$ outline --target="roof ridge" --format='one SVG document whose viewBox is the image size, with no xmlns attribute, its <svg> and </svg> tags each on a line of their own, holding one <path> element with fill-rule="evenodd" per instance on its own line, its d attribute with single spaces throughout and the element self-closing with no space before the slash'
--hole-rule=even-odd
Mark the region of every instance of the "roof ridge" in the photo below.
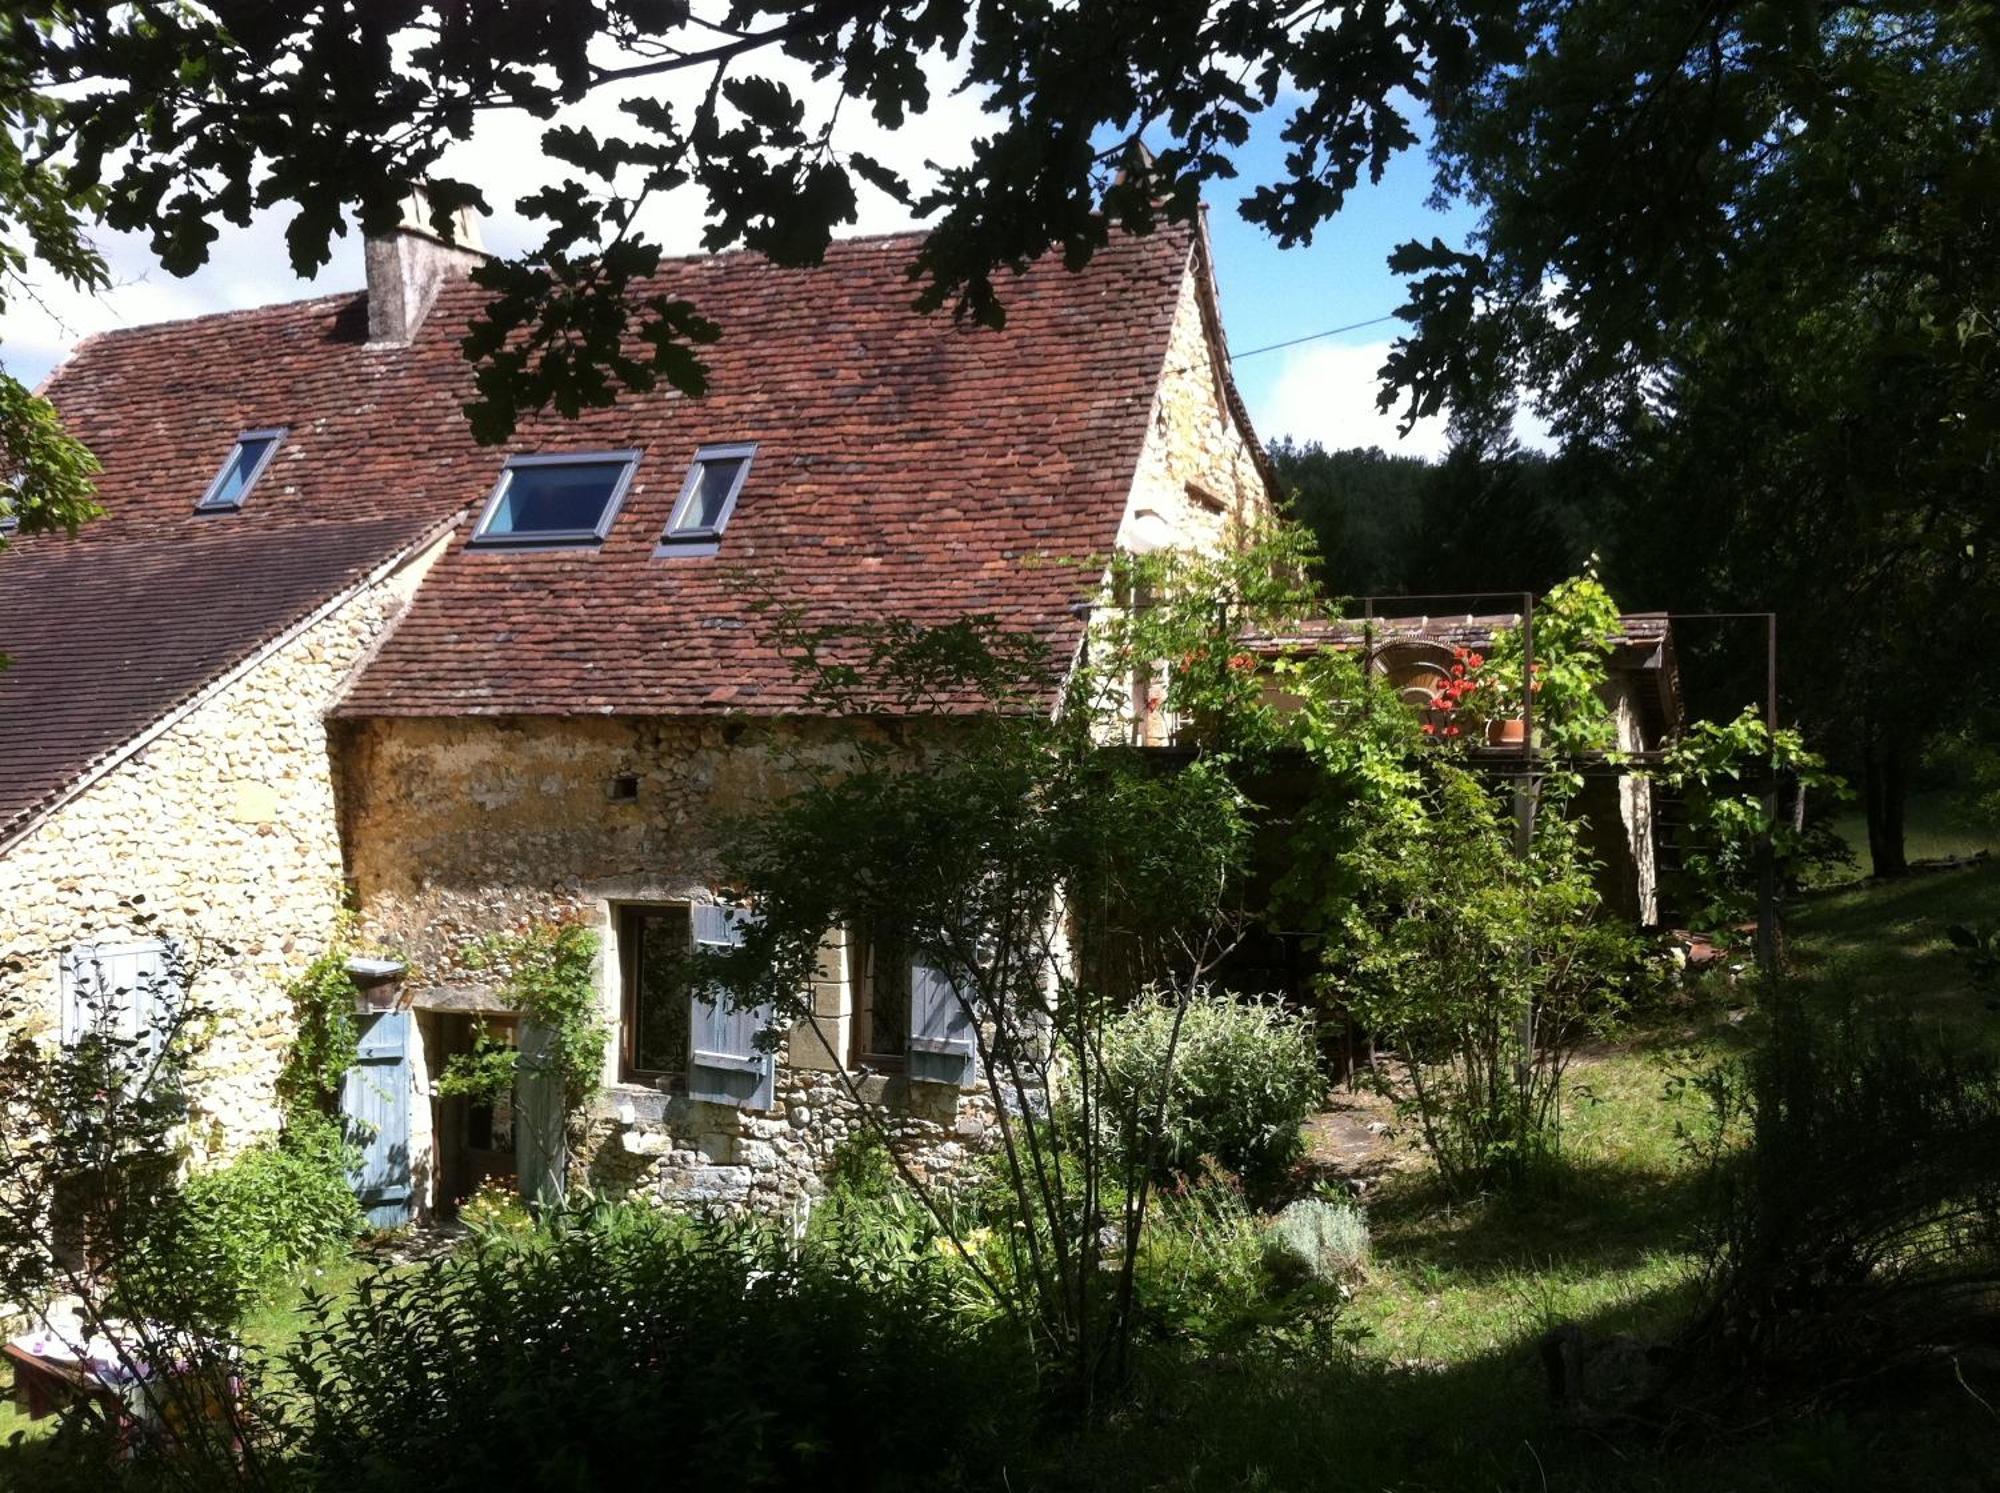
<svg viewBox="0 0 2000 1493">
<path fill-rule="evenodd" d="M 257 303 L 100 329 L 77 339 L 45 377 L 44 386 L 53 381 L 76 355 L 94 343 L 242 317 L 301 312 L 309 309 L 347 304 L 368 294 L 365 286 L 298 298 Z M 730 248 L 663 256 L 657 268 L 640 279 L 644 282 L 656 281 L 673 266 L 703 264 L 748 256 L 767 260 L 773 269 L 810 271 L 819 265 L 780 265 L 756 248 L 741 245 Z M 920 227 L 831 237 L 828 252 L 852 246 L 881 246 L 900 242 L 921 243 L 931 230 Z M 1170 224 L 1154 234 L 1186 229 L 1187 225 Z M 1155 235 L 1126 234 L 1121 237 L 1135 240 Z"/>
<path fill-rule="evenodd" d="M 91 344 L 198 324 L 222 321 L 231 318 L 300 311 L 321 306 L 331 307 L 366 295 L 365 287 L 290 300 L 266 302 L 250 306 L 232 307 L 185 316 L 170 317 L 123 326 L 105 328 L 87 334 L 70 347 L 51 371 L 52 379 L 79 353 Z"/>
</svg>

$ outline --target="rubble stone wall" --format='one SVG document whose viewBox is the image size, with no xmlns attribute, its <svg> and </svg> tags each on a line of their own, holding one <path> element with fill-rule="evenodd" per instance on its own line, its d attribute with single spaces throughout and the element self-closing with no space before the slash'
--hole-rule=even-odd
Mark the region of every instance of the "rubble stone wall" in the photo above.
<svg viewBox="0 0 2000 1493">
<path fill-rule="evenodd" d="M 1122 549 L 1151 550 L 1173 545 L 1218 546 L 1270 511 L 1270 494 L 1256 457 L 1255 433 L 1232 411 L 1223 370 L 1214 353 L 1219 330 L 1208 325 L 1198 263 L 1183 283 L 1153 408 L 1119 539 Z"/>
<path fill-rule="evenodd" d="M 59 955 L 72 945 L 166 938 L 181 944 L 193 968 L 193 999 L 208 1012 L 191 1086 L 196 1111 L 191 1136 L 201 1159 L 221 1159 L 275 1130 L 279 1119 L 272 1086 L 292 1033 L 286 985 L 326 947 L 342 902 L 343 867 L 325 715 L 443 547 L 443 540 L 388 573 L 379 575 L 209 688 L 139 748 L 40 819 L 0 855 L 0 1028 L 53 1039 L 59 1025 Z"/>
<path fill-rule="evenodd" d="M 714 896 L 719 828 L 731 817 L 777 800 L 797 782 L 803 763 L 835 767 L 852 760 L 860 726 L 822 721 L 706 721 L 639 718 L 514 717 L 440 720 L 379 718 L 343 726 L 342 750 L 352 873 L 365 941 L 408 961 L 411 996 L 422 1005 L 448 991 L 493 998 L 474 949 L 484 938 L 554 921 L 582 922 L 599 933 L 601 1016 L 614 1031 L 623 1013 L 617 915 L 625 905 L 687 903 Z M 841 1075 L 853 1003 L 846 948 L 833 940 L 814 988 L 815 1025 L 790 1032 L 778 1058 L 774 1107 L 762 1112 L 695 1100 L 655 1081 L 624 1082 L 614 1041 L 578 1172 L 599 1189 L 680 1203 L 791 1212 L 814 1195 L 837 1148 L 875 1112 L 911 1163 L 932 1179 L 947 1179 L 991 1134 L 988 1096 L 871 1072 Z M 636 795 L 613 797 L 613 782 L 637 779 Z"/>
</svg>

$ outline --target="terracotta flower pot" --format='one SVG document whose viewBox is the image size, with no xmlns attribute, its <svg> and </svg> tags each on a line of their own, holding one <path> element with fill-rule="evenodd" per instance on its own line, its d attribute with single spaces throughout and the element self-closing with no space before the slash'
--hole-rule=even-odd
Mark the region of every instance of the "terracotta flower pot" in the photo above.
<svg viewBox="0 0 2000 1493">
<path fill-rule="evenodd" d="M 1490 746 L 1522 746 L 1526 740 L 1526 722 L 1522 717 L 1493 719 L 1487 723 L 1486 740 Z"/>
</svg>

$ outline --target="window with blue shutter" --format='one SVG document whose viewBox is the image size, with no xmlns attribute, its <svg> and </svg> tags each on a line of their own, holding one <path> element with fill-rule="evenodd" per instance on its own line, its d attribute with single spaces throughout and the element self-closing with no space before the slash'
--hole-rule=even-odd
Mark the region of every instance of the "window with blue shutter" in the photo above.
<svg viewBox="0 0 2000 1493">
<path fill-rule="evenodd" d="M 691 1044 L 690 1005 L 686 966 L 692 939 L 690 909 L 684 905 L 634 905 L 619 908 L 618 937 L 622 990 L 620 1077 L 627 1082 L 678 1081 L 685 1073 Z"/>
<path fill-rule="evenodd" d="M 691 1098 L 753 1110 L 769 1109 L 774 1101 L 774 1055 L 759 1049 L 756 1038 L 772 1025 L 774 1013 L 769 1005 L 741 1010 L 719 991 L 696 991 L 689 1000 L 692 1037 L 687 1089 Z M 694 944 L 697 950 L 727 949 L 741 945 L 743 931 L 753 915 L 743 908 L 701 902 L 690 909 Z"/>
<path fill-rule="evenodd" d="M 916 959 L 910 970 L 908 1073 L 911 1080 L 965 1086 L 974 1080 L 976 1033 L 970 1009 L 949 977 L 943 971 Z"/>
<path fill-rule="evenodd" d="M 148 1065 L 159 1057 L 180 1013 L 182 998 L 175 949 L 163 940 L 151 940 L 126 943 L 76 946 L 61 955 L 61 1043 L 71 1048 L 91 1033 L 131 1045 L 134 1063 Z"/>
<path fill-rule="evenodd" d="M 852 1060 L 855 1066 L 894 1072 L 904 1068 L 911 1025 L 909 998 L 912 966 L 907 943 L 898 929 L 884 922 L 869 930 L 857 958 Z"/>
</svg>

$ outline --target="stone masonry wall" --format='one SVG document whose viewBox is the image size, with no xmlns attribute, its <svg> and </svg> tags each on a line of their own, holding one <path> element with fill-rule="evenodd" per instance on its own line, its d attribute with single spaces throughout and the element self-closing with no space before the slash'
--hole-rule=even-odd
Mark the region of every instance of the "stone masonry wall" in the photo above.
<svg viewBox="0 0 2000 1493">
<path fill-rule="evenodd" d="M 285 987 L 327 944 L 343 894 L 343 873 L 324 715 L 442 547 L 442 540 L 267 652 L 197 701 L 144 747 L 42 819 L 0 855 L 0 948 L 22 967 L 0 977 L 0 1027 L 53 1037 L 59 1021 L 59 955 L 70 944 L 165 936 L 183 944 L 196 961 L 195 1000 L 215 1013 L 193 1077 L 195 1146 L 208 1160 L 228 1155 L 275 1129 L 278 1119 L 272 1084 L 291 1034 Z"/>
<path fill-rule="evenodd" d="M 1224 543 L 1238 528 L 1270 513 L 1269 493 L 1256 459 L 1255 436 L 1232 415 L 1204 312 L 1203 269 L 1198 260 L 1183 282 L 1149 426 L 1119 538 L 1119 548 L 1144 551 L 1175 545 L 1210 547 Z"/>
<path fill-rule="evenodd" d="M 482 990 L 486 976 L 465 955 L 480 938 L 546 921 L 582 921 L 599 934 L 601 1015 L 615 1031 L 621 1015 L 617 910 L 628 903 L 685 903 L 713 896 L 719 824 L 787 793 L 802 761 L 834 766 L 851 759 L 857 727 L 826 722 L 762 723 L 616 718 L 374 719 L 342 727 L 343 788 L 353 881 L 365 939 L 410 961 L 409 985 L 421 1004 L 444 990 Z M 900 1150 L 928 1175 L 942 1180 L 989 1137 L 991 1106 L 986 1096 L 879 1074 L 856 1074 L 857 1095 L 838 1074 L 853 1010 L 846 948 L 835 940 L 814 989 L 815 1026 L 791 1032 L 779 1056 L 774 1107 L 761 1113 L 698 1101 L 650 1082 L 621 1082 L 614 1042 L 579 1170 L 595 1187 L 673 1202 L 792 1211 L 815 1193 L 837 1145 L 861 1128 L 864 1104 L 885 1120 Z M 609 785 L 620 776 L 638 779 L 636 797 L 614 800 Z"/>
</svg>

